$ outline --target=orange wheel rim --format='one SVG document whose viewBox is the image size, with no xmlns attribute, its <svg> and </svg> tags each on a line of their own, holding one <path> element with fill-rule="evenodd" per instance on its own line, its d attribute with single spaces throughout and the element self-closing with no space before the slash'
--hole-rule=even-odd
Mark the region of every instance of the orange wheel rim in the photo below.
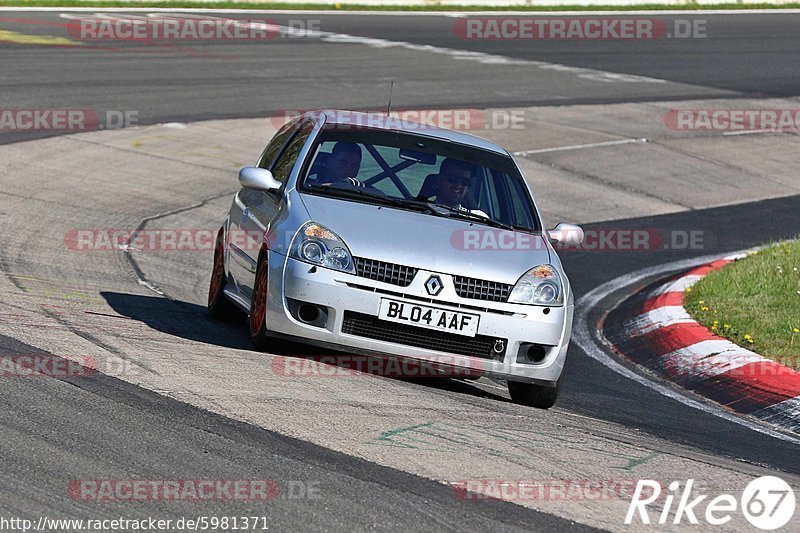
<svg viewBox="0 0 800 533">
<path fill-rule="evenodd" d="M 208 300 L 208 305 L 211 305 L 216 297 L 221 288 L 224 272 L 222 256 L 222 248 L 219 243 L 215 249 L 212 276 L 209 289 Z"/>
<path fill-rule="evenodd" d="M 251 330 L 254 334 L 258 332 L 264 323 L 266 316 L 266 303 L 267 281 L 267 270 L 266 265 L 262 265 L 259 271 L 253 296 L 253 310 L 251 314 Z"/>
</svg>

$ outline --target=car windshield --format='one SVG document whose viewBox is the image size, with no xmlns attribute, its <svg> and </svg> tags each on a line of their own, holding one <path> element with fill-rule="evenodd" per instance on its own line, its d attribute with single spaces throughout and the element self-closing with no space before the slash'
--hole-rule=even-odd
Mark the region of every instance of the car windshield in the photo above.
<svg viewBox="0 0 800 533">
<path fill-rule="evenodd" d="M 510 157 L 471 146 L 442 140 L 423 135 L 397 131 L 331 128 L 322 131 L 312 152 L 311 161 L 306 167 L 299 189 L 305 193 L 318 194 L 363 202 L 388 205 L 432 215 L 466 219 L 480 224 L 539 232 L 540 225 L 522 177 Z"/>
</svg>

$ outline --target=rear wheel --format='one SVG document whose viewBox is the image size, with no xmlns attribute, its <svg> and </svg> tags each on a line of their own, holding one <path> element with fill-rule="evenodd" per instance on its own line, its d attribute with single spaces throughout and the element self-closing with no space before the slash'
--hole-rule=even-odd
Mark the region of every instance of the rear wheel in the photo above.
<svg viewBox="0 0 800 533">
<path fill-rule="evenodd" d="M 251 339 L 255 348 L 261 351 L 265 351 L 269 344 L 266 325 L 268 284 L 268 265 L 263 255 L 259 259 L 257 265 L 253 294 L 251 300 L 249 320 L 249 326 Z"/>
<path fill-rule="evenodd" d="M 224 294 L 224 288 L 227 282 L 224 265 L 224 233 L 222 227 L 218 233 L 217 239 L 215 245 L 214 258 L 208 296 L 207 308 L 209 316 L 217 320 L 230 321 L 237 321 L 243 319 L 243 314 Z"/>
<path fill-rule="evenodd" d="M 561 384 L 561 379 L 559 379 L 555 387 L 550 387 L 528 383 L 508 381 L 508 389 L 512 400 L 516 403 L 538 408 L 547 409 L 554 405 L 559 395 Z"/>
</svg>

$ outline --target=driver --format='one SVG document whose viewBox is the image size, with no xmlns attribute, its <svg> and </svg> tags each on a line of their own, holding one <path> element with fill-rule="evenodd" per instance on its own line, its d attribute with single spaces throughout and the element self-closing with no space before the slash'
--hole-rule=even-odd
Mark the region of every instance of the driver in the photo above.
<svg viewBox="0 0 800 533">
<path fill-rule="evenodd" d="M 470 210 L 462 205 L 465 198 L 469 190 L 471 179 L 471 165 L 462 161 L 450 158 L 446 158 L 440 165 L 440 169 L 435 186 L 436 195 L 435 202 L 440 205 L 456 208 L 488 218 L 488 215 L 481 210 L 475 209 Z"/>
<path fill-rule="evenodd" d="M 469 166 L 465 162 L 450 158 L 446 158 L 441 164 L 435 187 L 436 195 L 435 200 L 437 204 L 452 207 L 460 208 L 463 200 L 469 188 L 471 178 Z"/>
<path fill-rule="evenodd" d="M 355 178 L 359 173 L 362 156 L 362 151 L 360 146 L 354 143 L 338 142 L 334 146 L 331 152 L 331 156 L 327 164 L 327 174 L 321 179 L 322 185 L 330 185 L 341 182 L 348 182 L 357 186 L 362 186 L 362 183 Z"/>
</svg>

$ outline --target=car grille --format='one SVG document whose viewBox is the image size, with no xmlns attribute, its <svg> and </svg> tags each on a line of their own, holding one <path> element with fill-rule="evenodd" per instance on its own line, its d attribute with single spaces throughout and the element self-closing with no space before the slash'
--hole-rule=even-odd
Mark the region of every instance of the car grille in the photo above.
<svg viewBox="0 0 800 533">
<path fill-rule="evenodd" d="M 417 327 L 383 321 L 374 316 L 345 310 L 343 320 L 342 333 L 421 348 L 463 355 L 490 359 L 501 358 L 504 354 L 508 339 L 503 339 L 479 335 L 473 337 L 469 337 Z M 503 352 L 494 352 L 494 346 L 498 341 L 502 342 Z"/>
<path fill-rule="evenodd" d="M 409 286 L 418 272 L 418 268 L 371 259 L 359 257 L 354 257 L 356 271 L 358 276 L 403 287 Z M 507 302 L 510 293 L 514 285 L 460 276 L 453 276 L 456 293 L 461 297 L 465 298 L 495 302 Z"/>
<path fill-rule="evenodd" d="M 460 297 L 481 300 L 496 302 L 506 302 L 513 287 L 509 284 L 458 276 L 453 276 L 456 292 Z"/>
<path fill-rule="evenodd" d="M 382 282 L 405 287 L 411 284 L 418 270 L 412 267 L 370 259 L 358 257 L 354 257 L 357 275 L 363 277 Z"/>
</svg>

